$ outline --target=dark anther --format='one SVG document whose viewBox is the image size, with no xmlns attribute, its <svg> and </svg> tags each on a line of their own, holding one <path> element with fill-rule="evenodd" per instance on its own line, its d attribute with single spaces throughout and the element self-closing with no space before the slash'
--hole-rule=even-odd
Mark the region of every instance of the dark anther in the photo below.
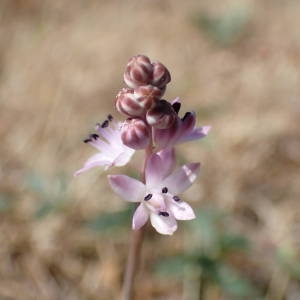
<svg viewBox="0 0 300 300">
<path fill-rule="evenodd" d="M 166 187 L 165 186 L 162 190 L 162 193 L 167 193 L 168 192 L 168 188 Z"/>
<path fill-rule="evenodd" d="M 101 128 L 105 128 L 109 126 L 109 122 L 110 121 L 106 120 L 101 124 Z"/>
<path fill-rule="evenodd" d="M 161 216 L 168 217 L 169 215 L 169 213 L 167 212 L 159 212 L 160 217 Z"/>
<path fill-rule="evenodd" d="M 85 143 L 91 142 L 91 139 L 89 138 L 85 139 L 82 141 Z"/>
<path fill-rule="evenodd" d="M 178 114 L 179 110 L 180 110 L 181 104 L 180 102 L 174 102 L 176 103 L 172 104 L 172 106 L 175 112 Z"/>
<path fill-rule="evenodd" d="M 174 201 L 179 202 L 181 200 L 178 196 L 174 196 L 173 199 Z"/>
<path fill-rule="evenodd" d="M 113 117 L 110 113 L 107 117 L 108 121 L 110 121 L 110 123 L 113 119 Z"/>
<path fill-rule="evenodd" d="M 183 121 L 192 114 L 190 113 L 192 112 L 186 112 L 183 118 L 182 117 L 182 121 Z"/>
<path fill-rule="evenodd" d="M 144 200 L 147 201 L 151 199 L 152 198 L 152 194 L 149 194 L 145 196 Z"/>
<path fill-rule="evenodd" d="M 90 134 L 90 138 L 94 139 L 98 139 L 99 137 L 99 135 L 97 134 Z"/>
</svg>

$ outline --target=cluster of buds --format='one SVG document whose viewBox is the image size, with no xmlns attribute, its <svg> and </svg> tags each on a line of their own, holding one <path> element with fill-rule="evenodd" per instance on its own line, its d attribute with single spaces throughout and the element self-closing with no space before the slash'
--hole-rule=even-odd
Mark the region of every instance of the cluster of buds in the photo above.
<svg viewBox="0 0 300 300">
<path fill-rule="evenodd" d="M 109 176 L 109 182 L 113 190 L 126 201 L 139 203 L 133 217 L 132 226 L 135 230 L 140 228 L 150 219 L 152 225 L 160 234 L 172 234 L 177 228 L 177 220 L 188 220 L 196 218 L 192 208 L 178 196 L 183 192 L 196 180 L 200 167 L 200 163 L 188 163 L 175 170 L 176 163 L 174 145 L 203 138 L 208 134 L 211 126 L 196 127 L 196 114 L 189 111 L 179 118 L 179 113 L 181 106 L 180 100 L 177 98 L 170 103 L 162 98 L 166 90 L 166 86 L 171 80 L 170 73 L 164 65 L 158 62 L 151 62 L 147 56 L 138 55 L 131 58 L 128 63 L 124 75 L 124 80 L 128 87 L 121 89 L 116 98 L 116 109 L 128 118 L 123 122 L 118 122 L 110 115 L 102 122 L 96 125 L 96 131 L 83 140 L 101 152 L 90 157 L 81 168 L 74 175 L 78 175 L 96 166 L 101 166 L 107 169 L 114 166 L 124 166 L 130 161 L 136 150 L 146 149 L 145 167 L 142 176 L 143 180 L 139 181 L 123 174 Z"/>
<path fill-rule="evenodd" d="M 176 119 L 176 112 L 171 104 L 162 98 L 166 90 L 167 85 L 171 79 L 170 73 L 166 67 L 160 62 L 151 62 L 147 56 L 142 55 L 138 55 L 131 58 L 128 63 L 124 75 L 124 80 L 128 87 L 121 90 L 116 97 L 116 109 L 122 114 L 128 117 L 122 132 L 122 139 L 125 145 L 135 149 L 141 149 L 147 147 L 150 141 L 151 135 L 151 128 L 162 129 L 168 129 L 173 125 Z"/>
</svg>

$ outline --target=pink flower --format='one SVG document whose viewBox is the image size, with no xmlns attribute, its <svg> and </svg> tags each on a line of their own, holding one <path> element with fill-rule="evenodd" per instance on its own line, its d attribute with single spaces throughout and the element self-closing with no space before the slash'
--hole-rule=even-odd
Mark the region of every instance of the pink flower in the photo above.
<svg viewBox="0 0 300 300">
<path fill-rule="evenodd" d="M 174 122 L 172 126 L 166 129 L 161 129 L 153 128 L 153 137 L 155 146 L 157 150 L 163 149 L 168 147 L 172 147 L 176 144 L 183 143 L 189 141 L 200 139 L 206 136 L 210 130 L 211 126 L 196 127 L 196 116 L 194 112 L 186 112 L 182 119 L 177 115 L 176 121 Z M 178 98 L 172 102 L 172 105 L 177 114 L 178 114 L 181 105 Z"/>
<path fill-rule="evenodd" d="M 97 134 L 91 134 L 84 142 L 89 144 L 101 152 L 90 157 L 85 163 L 83 167 L 75 172 L 74 177 L 94 167 L 99 166 L 103 166 L 107 169 L 113 166 L 123 166 L 127 164 L 130 160 L 135 151 L 135 150 L 128 147 L 123 144 L 121 137 L 121 131 L 122 123 L 114 121 L 111 115 L 109 115 L 107 120 L 106 120 L 101 124 L 96 125 Z"/>
<path fill-rule="evenodd" d="M 173 170 L 175 163 L 174 149 L 167 149 L 156 154 L 152 154 L 147 163 L 145 173 L 145 184 L 133 178 L 123 175 L 112 175 L 108 176 L 111 187 L 120 197 L 129 202 L 141 202 L 134 214 L 132 224 L 133 229 L 136 230 L 140 228 L 146 223 L 149 218 L 153 227 L 160 233 L 170 235 L 174 233 L 177 228 L 177 224 L 176 220 L 190 220 L 196 218 L 193 210 L 187 203 L 182 201 L 178 196 L 188 188 L 195 180 L 200 167 L 200 163 L 190 163 L 185 165 L 174 171 Z"/>
</svg>

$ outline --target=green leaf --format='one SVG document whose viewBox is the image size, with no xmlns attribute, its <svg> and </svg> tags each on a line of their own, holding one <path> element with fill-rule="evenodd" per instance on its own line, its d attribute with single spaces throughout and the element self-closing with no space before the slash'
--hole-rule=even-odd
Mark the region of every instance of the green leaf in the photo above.
<svg viewBox="0 0 300 300">
<path fill-rule="evenodd" d="M 231 251 L 234 250 L 248 250 L 250 246 L 248 239 L 240 235 L 230 234 L 226 234 L 226 233 L 220 236 L 220 246 L 224 253 L 225 252 L 226 253 Z"/>
<path fill-rule="evenodd" d="M 205 32 L 206 32 L 208 36 L 220 45 L 227 46 L 236 42 L 245 34 L 247 26 L 250 20 L 251 15 L 249 10 L 245 7 L 238 8 L 232 9 L 226 13 L 218 17 L 213 17 L 206 14 L 202 13 L 195 18 L 195 24 Z"/>
<path fill-rule="evenodd" d="M 257 295 L 257 291 L 250 281 L 242 276 L 236 271 L 230 267 L 226 265 L 222 264 L 219 264 L 218 267 L 216 282 L 224 292 L 238 299 L 241 299 L 241 297 L 248 297 L 252 296 L 252 297 Z"/>
<path fill-rule="evenodd" d="M 129 224 L 131 224 L 132 211 L 132 207 L 121 211 L 109 213 L 102 214 L 86 222 L 86 226 L 91 229 L 95 231 L 105 231 L 115 229 L 117 229 L 124 226 L 128 227 Z"/>
<path fill-rule="evenodd" d="M 8 211 L 11 207 L 10 203 L 10 199 L 9 199 L 8 195 L 0 194 L 0 212 L 4 212 Z"/>
<path fill-rule="evenodd" d="M 221 213 L 213 209 L 203 209 L 196 213 L 197 217 L 196 219 L 189 223 L 193 230 L 196 236 L 196 240 L 198 240 L 197 235 L 199 238 L 199 245 L 204 252 L 213 254 L 219 252 L 219 246 L 218 244 L 220 232 L 218 224 L 223 217 Z"/>
<path fill-rule="evenodd" d="M 165 276 L 179 277 L 183 277 L 184 273 L 184 267 L 191 263 L 190 262 L 189 259 L 182 255 L 176 255 L 178 256 L 169 257 L 158 261 L 155 266 L 155 270 L 154 271 L 156 275 L 164 277 Z"/>
<path fill-rule="evenodd" d="M 25 184 L 32 190 L 42 195 L 46 194 L 45 193 L 46 186 L 44 178 L 43 178 L 37 174 L 31 173 L 30 173 L 26 175 L 25 180 Z"/>
<path fill-rule="evenodd" d="M 298 255 L 297 255 L 295 250 L 290 248 L 284 247 L 286 248 L 279 248 L 277 251 L 277 259 L 279 263 L 289 274 L 297 279 L 300 279 L 300 261 Z"/>
<path fill-rule="evenodd" d="M 48 214 L 53 212 L 56 211 L 56 206 L 52 203 L 48 202 L 44 202 L 37 210 L 35 213 L 35 218 L 38 218 L 36 219 L 42 218 L 48 215 Z"/>
</svg>

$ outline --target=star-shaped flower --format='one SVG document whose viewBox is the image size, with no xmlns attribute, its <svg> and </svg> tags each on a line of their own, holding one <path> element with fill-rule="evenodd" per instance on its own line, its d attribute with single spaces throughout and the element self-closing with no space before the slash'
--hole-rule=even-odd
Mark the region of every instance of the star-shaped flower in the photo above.
<svg viewBox="0 0 300 300">
<path fill-rule="evenodd" d="M 115 121 L 110 114 L 107 119 L 101 124 L 96 125 L 97 134 L 91 134 L 84 142 L 89 144 L 101 152 L 90 157 L 85 163 L 83 167 L 75 172 L 74 175 L 76 176 L 94 167 L 99 166 L 103 166 L 107 169 L 113 166 L 123 166 L 127 164 L 130 160 L 135 151 L 135 150 L 124 145 L 121 138 L 121 131 L 122 123 Z"/>
<path fill-rule="evenodd" d="M 174 150 L 169 148 L 158 153 L 151 155 L 147 162 L 145 173 L 145 184 L 133 178 L 123 175 L 109 175 L 109 181 L 112 188 L 122 199 L 131 202 L 140 202 L 134 214 L 132 222 L 132 226 L 134 230 L 141 228 L 147 221 L 150 217 L 151 224 L 159 233 L 171 235 L 177 230 L 177 224 L 176 220 L 190 220 L 196 218 L 193 210 L 188 204 L 180 199 L 178 195 L 185 191 L 195 180 L 200 167 L 200 163 L 191 163 L 184 165 L 173 172 L 175 161 Z"/>
</svg>

